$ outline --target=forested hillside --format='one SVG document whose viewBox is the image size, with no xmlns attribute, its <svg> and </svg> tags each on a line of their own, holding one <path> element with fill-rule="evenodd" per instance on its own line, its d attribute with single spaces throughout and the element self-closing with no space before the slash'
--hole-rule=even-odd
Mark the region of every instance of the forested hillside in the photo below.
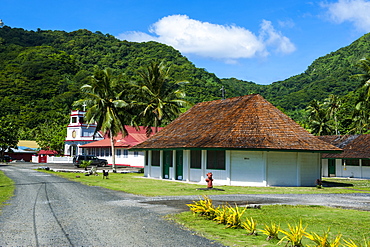
<svg viewBox="0 0 370 247">
<path fill-rule="evenodd" d="M 321 102 L 331 94 L 339 96 L 344 96 L 357 89 L 361 82 L 351 76 L 363 71 L 356 65 L 360 59 L 366 57 L 370 50 L 370 34 L 365 35 L 348 46 L 319 58 L 310 65 L 305 72 L 282 81 L 275 82 L 270 85 L 259 85 L 234 78 L 221 79 L 201 68 L 197 68 L 185 57 L 176 50 L 169 46 L 154 42 L 140 43 L 121 41 L 111 35 L 98 32 L 93 33 L 87 30 L 80 30 L 72 32 L 43 30 L 31 31 L 5 26 L 0 29 L 0 117 L 11 119 L 22 131 L 22 137 L 30 139 L 34 136 L 32 131 L 46 124 L 65 123 L 66 119 L 74 101 L 80 99 L 80 87 L 87 82 L 89 77 L 93 74 L 94 67 L 114 69 L 116 73 L 124 73 L 124 81 L 134 81 L 138 79 L 138 71 L 155 60 L 164 62 L 171 65 L 171 80 L 176 81 L 182 80 L 189 82 L 183 86 L 186 93 L 186 100 L 195 103 L 221 98 L 221 91 L 222 85 L 226 90 L 226 97 L 231 97 L 254 93 L 258 93 L 300 122 L 306 113 L 305 108 L 315 99 Z M 343 118 L 347 121 L 351 114 L 348 110 Z M 346 105 L 353 108 L 354 101 Z"/>
<path fill-rule="evenodd" d="M 140 43 L 121 41 L 110 35 L 97 32 L 93 33 L 87 30 L 80 30 L 68 33 L 63 31 L 26 31 L 22 29 L 4 26 L 0 31 L 0 104 L 2 108 L 0 117 L 8 117 L 15 116 L 17 123 L 21 128 L 26 130 L 35 128 L 41 124 L 52 121 L 62 121 L 68 115 L 72 103 L 80 98 L 80 87 L 87 82 L 87 77 L 92 75 L 95 66 L 114 69 L 118 73 L 124 73 L 126 81 L 138 79 L 137 71 L 141 68 L 147 66 L 154 60 L 164 61 L 171 65 L 171 76 L 174 81 L 180 80 L 189 81 L 186 85 L 186 99 L 194 103 L 221 98 L 220 88 L 224 85 L 229 97 L 241 95 L 237 89 L 238 85 L 229 86 L 211 73 L 196 67 L 176 50 L 169 46 L 154 42 Z"/>
</svg>

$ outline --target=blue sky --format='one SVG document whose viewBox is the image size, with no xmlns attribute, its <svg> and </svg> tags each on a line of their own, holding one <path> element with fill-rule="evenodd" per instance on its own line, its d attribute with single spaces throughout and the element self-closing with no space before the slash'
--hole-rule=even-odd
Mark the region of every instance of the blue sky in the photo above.
<svg viewBox="0 0 370 247">
<path fill-rule="evenodd" d="M 153 40 L 173 46 L 198 67 L 203 68 L 221 78 L 235 77 L 242 80 L 253 81 L 259 84 L 269 84 L 303 72 L 316 59 L 349 44 L 370 31 L 370 1 L 362 0 L 325 0 L 321 1 L 289 0 L 231 0 L 227 1 L 215 0 L 189 0 L 185 1 L 167 0 L 67 0 L 62 1 L 44 0 L 2 0 L 0 4 L 0 17 L 7 26 L 29 30 L 63 30 L 68 32 L 83 29 L 108 33 L 122 39 L 139 42 Z"/>
</svg>

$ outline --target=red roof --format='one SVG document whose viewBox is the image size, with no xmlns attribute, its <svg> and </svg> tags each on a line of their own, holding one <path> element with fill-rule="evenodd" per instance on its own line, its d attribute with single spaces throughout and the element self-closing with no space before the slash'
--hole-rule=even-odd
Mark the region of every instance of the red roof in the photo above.
<svg viewBox="0 0 370 247">
<path fill-rule="evenodd" d="M 37 153 L 40 155 L 54 155 L 58 154 L 57 151 L 51 150 L 41 150 Z"/>
<path fill-rule="evenodd" d="M 256 94 L 200 103 L 194 106 L 168 125 L 161 131 L 144 142 L 136 146 L 135 149 L 174 149 L 178 148 L 185 149 L 220 149 L 269 150 L 294 150 L 324 152 L 340 152 L 340 149 L 315 137 L 290 118 L 275 107 L 261 96 Z"/>
<path fill-rule="evenodd" d="M 115 142 L 115 147 L 120 147 L 129 148 L 134 146 L 148 139 L 146 135 L 146 129 L 143 127 L 139 127 L 139 130 L 136 130 L 134 127 L 130 126 L 125 126 L 126 129 L 128 133 L 129 134 L 125 137 L 122 136 L 122 133 L 120 133 L 114 138 Z M 109 137 L 104 135 L 104 139 L 86 144 L 79 147 L 86 148 L 109 147 L 111 146 Z M 155 133 L 155 129 L 156 128 L 152 127 L 153 131 L 153 135 Z M 160 127 L 159 126 L 158 131 L 164 128 Z"/>
</svg>

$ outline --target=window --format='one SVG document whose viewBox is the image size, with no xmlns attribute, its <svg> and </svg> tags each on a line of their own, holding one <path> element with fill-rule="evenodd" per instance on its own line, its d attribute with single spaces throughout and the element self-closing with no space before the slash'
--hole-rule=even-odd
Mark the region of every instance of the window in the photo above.
<svg viewBox="0 0 370 247">
<path fill-rule="evenodd" d="M 125 149 L 123 151 L 123 158 L 128 158 L 128 151 L 129 150 Z"/>
<path fill-rule="evenodd" d="M 72 117 L 71 119 L 71 123 L 77 123 L 77 117 Z"/>
<path fill-rule="evenodd" d="M 121 155 L 121 149 L 117 149 L 116 151 L 118 152 L 116 152 L 118 157 L 122 156 Z"/>
<path fill-rule="evenodd" d="M 145 151 L 144 154 L 145 160 L 145 164 L 143 165 L 148 166 L 148 151 Z"/>
<path fill-rule="evenodd" d="M 134 151 L 134 157 L 138 157 L 138 151 Z"/>
<path fill-rule="evenodd" d="M 362 166 L 370 166 L 370 159 L 362 159 Z"/>
<path fill-rule="evenodd" d="M 151 161 L 152 166 L 160 166 L 160 151 L 152 151 L 152 163 Z"/>
<path fill-rule="evenodd" d="M 105 156 L 109 156 L 110 152 L 110 149 L 109 148 L 105 148 Z"/>
<path fill-rule="evenodd" d="M 342 161 L 342 165 L 346 164 L 344 165 L 348 166 L 359 166 L 359 159 L 345 159 Z"/>
<path fill-rule="evenodd" d="M 212 150 L 208 150 L 207 153 L 207 169 L 216 169 L 225 170 L 225 151 Z"/>
<path fill-rule="evenodd" d="M 201 150 L 191 150 L 190 153 L 191 158 L 190 159 L 190 168 L 194 168 L 199 169 L 201 168 Z"/>
</svg>

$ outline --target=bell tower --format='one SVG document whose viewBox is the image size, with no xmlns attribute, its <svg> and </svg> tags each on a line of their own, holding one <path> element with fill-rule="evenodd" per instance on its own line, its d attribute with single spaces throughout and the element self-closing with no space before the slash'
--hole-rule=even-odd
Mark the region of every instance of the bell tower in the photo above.
<svg viewBox="0 0 370 247">
<path fill-rule="evenodd" d="M 96 129 L 96 124 L 89 124 L 85 123 L 84 118 L 86 111 L 74 110 L 76 111 L 71 111 L 69 124 L 67 127 L 67 135 L 65 141 L 65 156 L 73 156 L 83 154 L 83 149 L 78 147 L 82 145 L 99 140 L 103 139 L 103 136 L 99 133 L 96 134 L 94 139 L 94 133 Z"/>
</svg>

